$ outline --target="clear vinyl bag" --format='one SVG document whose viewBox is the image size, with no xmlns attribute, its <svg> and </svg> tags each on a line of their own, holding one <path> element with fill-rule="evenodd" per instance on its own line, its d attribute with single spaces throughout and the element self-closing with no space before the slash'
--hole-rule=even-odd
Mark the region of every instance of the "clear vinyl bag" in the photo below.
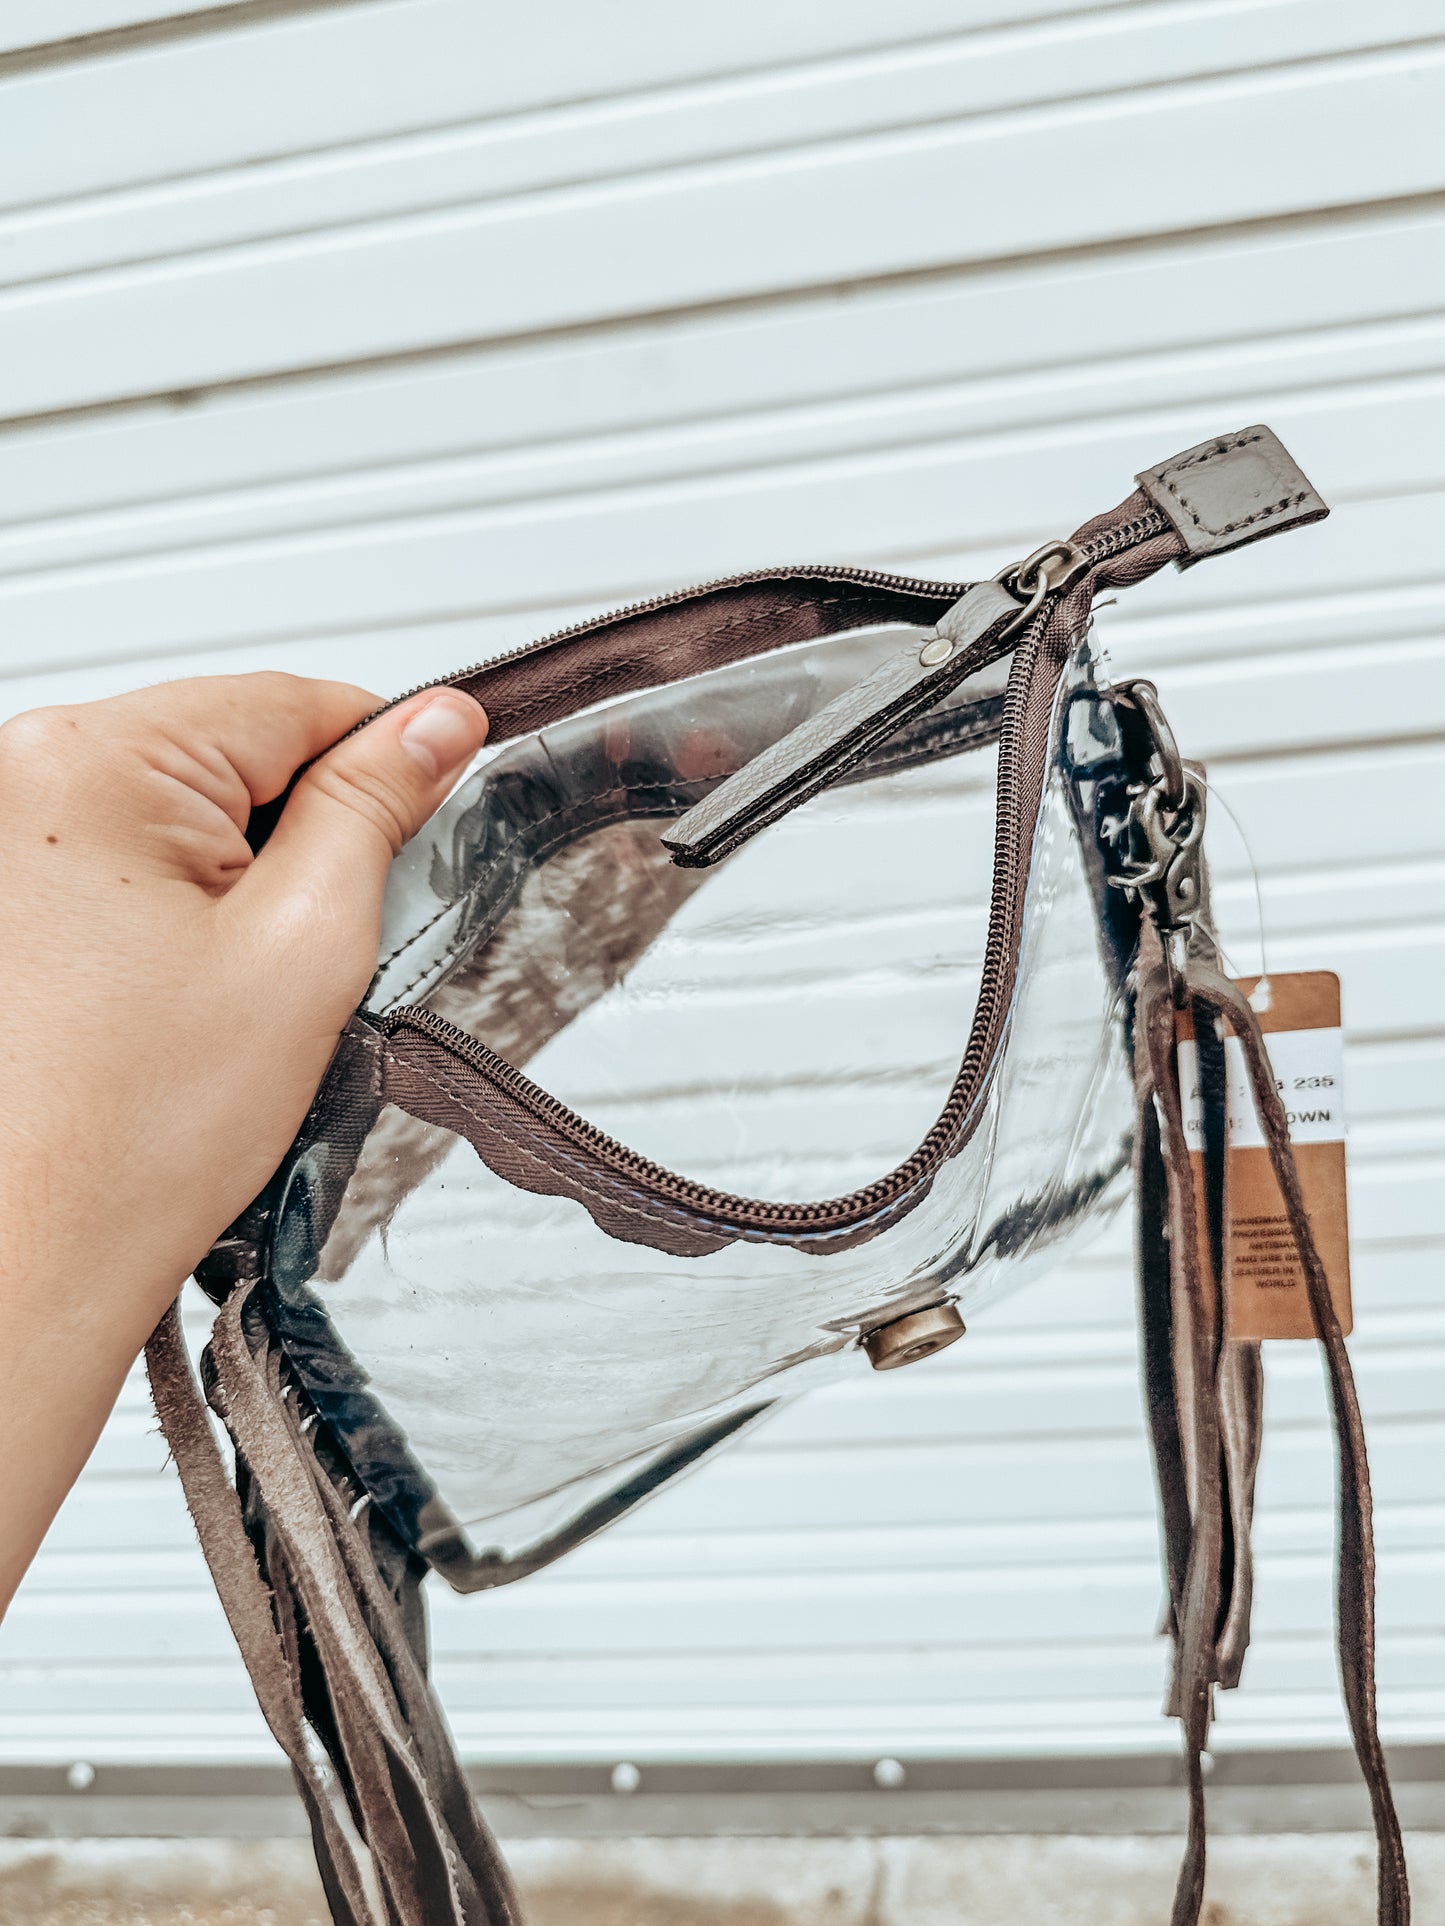
<svg viewBox="0 0 1445 1926">
<path fill-rule="evenodd" d="M 974 1305 L 1037 1268 L 1063 1237 L 1098 1224 L 1126 1193 L 1132 1099 L 1120 995 L 1126 957 L 1106 918 L 1095 822 L 1126 781 L 1112 705 L 1095 690 L 1081 642 L 1052 699 L 1045 783 L 1024 828 L 1029 856 L 1019 955 L 978 1087 L 954 1097 L 984 972 L 1002 678 L 986 669 L 891 750 L 715 868 L 674 867 L 658 831 L 693 796 L 901 648 L 897 629 L 817 642 L 599 708 L 503 748 L 459 790 L 393 867 L 382 971 L 348 1037 L 274 1208 L 268 1282 L 270 1317 L 306 1390 L 398 1530 L 459 1585 L 500 1581 L 543 1563 L 778 1402 L 869 1363 L 863 1343 L 910 1313 L 932 1312 L 933 1349 Z M 951 1102 L 953 1143 L 933 1168 L 898 1179 Z M 546 1161 L 518 1159 L 526 1118 L 560 1111 Z M 706 779 L 678 771 L 690 753 L 711 766 Z"/>
<path fill-rule="evenodd" d="M 222 1474 L 171 1323 L 151 1343 L 152 1381 L 200 1531 L 269 1720 L 294 1764 L 338 1921 L 494 1923 L 517 1918 L 516 1898 L 469 1798 L 427 1689 L 419 1581 L 429 1568 L 463 1591 L 515 1581 L 562 1555 L 787 1400 L 850 1373 L 909 1365 L 960 1336 L 971 1310 L 1054 1260 L 1137 1191 L 1149 1225 L 1141 1249 L 1147 1384 L 1166 1530 L 1179 1711 L 1191 1766 L 1191 1846 L 1174 1919 L 1197 1917 L 1203 1870 L 1201 1755 L 1213 1685 L 1234 1683 L 1248 1625 L 1248 1518 L 1259 1422 L 1257 1349 L 1226 1343 L 1191 1256 L 1194 1179 L 1169 1110 L 1172 1070 L 1140 1046 L 1175 1005 L 1228 1009 L 1212 956 L 1199 848 L 1204 809 L 1147 684 L 1100 685 L 1089 644 L 1089 608 L 1098 594 L 1325 515 L 1325 507 L 1268 429 L 1212 440 L 1144 474 L 1126 501 L 982 585 L 943 584 L 842 567 L 758 572 L 624 610 L 452 678 L 489 711 L 489 748 L 391 871 L 378 967 L 289 1158 L 197 1274 L 221 1306 L 204 1379 L 235 1446 L 235 1478 Z M 1372 1677 L 1355 1736 L 1377 1792 Z M 1373 1664 L 1367 1612 L 1350 1661 Z"/>
</svg>

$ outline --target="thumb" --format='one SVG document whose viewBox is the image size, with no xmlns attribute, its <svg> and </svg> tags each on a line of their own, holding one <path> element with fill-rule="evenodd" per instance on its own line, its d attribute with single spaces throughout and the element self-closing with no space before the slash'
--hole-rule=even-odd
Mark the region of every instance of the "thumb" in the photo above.
<svg viewBox="0 0 1445 1926">
<path fill-rule="evenodd" d="M 376 923 L 388 868 L 395 855 L 439 807 L 487 737 L 487 716 L 479 704 L 457 689 L 429 690 L 383 713 L 320 757 L 296 784 L 276 828 L 237 892 L 246 891 L 254 906 L 257 893 L 322 901 L 334 912 L 345 902 L 344 922 Z"/>
</svg>

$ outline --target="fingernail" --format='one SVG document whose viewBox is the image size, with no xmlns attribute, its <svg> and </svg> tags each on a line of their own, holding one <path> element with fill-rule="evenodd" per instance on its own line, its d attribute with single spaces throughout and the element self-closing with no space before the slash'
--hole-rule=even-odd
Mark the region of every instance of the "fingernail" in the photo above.
<svg viewBox="0 0 1445 1926">
<path fill-rule="evenodd" d="M 485 720 L 478 704 L 457 693 L 447 692 L 436 696 L 409 719 L 400 735 L 400 744 L 434 782 L 456 772 L 479 748 L 485 736 Z"/>
</svg>

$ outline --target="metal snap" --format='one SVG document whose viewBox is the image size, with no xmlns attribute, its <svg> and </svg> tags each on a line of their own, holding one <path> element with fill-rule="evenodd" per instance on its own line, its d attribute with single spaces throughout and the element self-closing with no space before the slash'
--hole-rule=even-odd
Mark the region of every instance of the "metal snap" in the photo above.
<svg viewBox="0 0 1445 1926">
<path fill-rule="evenodd" d="M 896 1369 L 927 1357 L 955 1342 L 966 1331 L 964 1322 L 954 1303 L 945 1302 L 908 1314 L 865 1334 L 861 1343 L 876 1370 Z"/>
</svg>

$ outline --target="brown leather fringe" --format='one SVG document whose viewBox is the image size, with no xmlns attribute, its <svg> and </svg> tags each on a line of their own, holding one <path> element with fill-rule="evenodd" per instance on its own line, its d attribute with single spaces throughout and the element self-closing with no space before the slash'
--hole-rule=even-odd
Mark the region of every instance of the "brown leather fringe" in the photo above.
<svg viewBox="0 0 1445 1926">
<path fill-rule="evenodd" d="M 1138 1108 L 1136 1143 L 1137 1250 L 1145 1395 L 1161 1505 L 1175 1662 L 1169 1709 L 1182 1721 L 1189 1802 L 1188 1836 L 1170 1926 L 1196 1926 L 1202 1908 L 1205 1870 L 1205 1808 L 1202 1761 L 1211 1723 L 1213 1686 L 1238 1683 L 1246 1644 L 1252 1578 L 1249 1532 L 1262 1417 L 1262 1373 L 1257 1346 L 1224 1341 L 1222 1293 L 1204 1291 L 1195 1183 L 1185 1139 L 1176 1050 L 1174 996 L 1157 935 L 1146 918 L 1135 977 L 1134 1049 Z M 1284 1113 L 1255 1014 L 1237 987 L 1204 962 L 1189 960 L 1187 993 L 1202 1013 L 1220 1017 L 1243 1043 L 1255 1102 L 1300 1259 L 1330 1384 L 1338 1460 L 1337 1641 L 1341 1677 L 1355 1748 L 1370 1797 L 1378 1842 L 1378 1926 L 1409 1926 L 1409 1893 L 1402 1839 L 1378 1733 L 1374 1665 L 1374 1565 L 1369 1477 L 1362 1421 L 1349 1360 L 1303 1200 Z"/>
<path fill-rule="evenodd" d="M 1371 1491 L 1365 1435 L 1352 1368 L 1302 1194 L 1284 1110 L 1255 1012 L 1236 985 L 1206 965 L 1190 968 L 1193 993 L 1215 1010 L 1243 1045 L 1255 1105 L 1293 1233 L 1329 1382 L 1337 1458 L 1338 1508 L 1336 1625 L 1338 1662 L 1354 1746 L 1371 1801 L 1377 1844 L 1378 1916 L 1380 1926 L 1409 1926 L 1410 1902 L 1403 1842 L 1378 1731 L 1375 1668 L 1375 1572 Z"/>
<path fill-rule="evenodd" d="M 1142 1099 L 1156 1112 L 1158 1130 L 1140 1139 L 1157 1143 L 1165 1180 L 1152 1191 L 1163 1196 L 1163 1227 L 1167 1241 L 1174 1404 L 1180 1449 L 1168 1468 L 1174 1482 L 1182 1470 L 1189 1520 L 1181 1575 L 1176 1551 L 1172 1574 L 1176 1658 L 1169 1706 L 1183 1727 L 1189 1805 L 1187 1842 L 1171 1916 L 1171 1926 L 1196 1926 L 1203 1900 L 1206 1842 L 1203 1762 L 1212 1716 L 1212 1695 L 1217 1673 L 1216 1639 L 1220 1621 L 1224 1537 L 1222 1451 L 1216 1381 L 1219 1353 L 1217 1304 L 1206 1298 L 1200 1263 L 1199 1229 L 1194 1183 L 1185 1139 L 1182 1100 L 1176 1068 L 1175 1013 L 1170 984 L 1156 945 L 1142 946 L 1135 1005 L 1135 1047 Z M 1175 1532 L 1179 1530 L 1177 1488 L 1172 1494 Z"/>
<path fill-rule="evenodd" d="M 268 1723 L 289 1759 L 308 1812 L 327 1898 L 338 1926 L 520 1926 L 521 1908 L 501 1857 L 475 1806 L 391 1590 L 383 1583 L 347 1500 L 330 1480 L 307 1434 L 315 1419 L 298 1415 L 296 1389 L 284 1381 L 280 1355 L 252 1304 L 254 1285 L 241 1285 L 218 1313 L 207 1360 L 212 1401 L 236 1444 L 237 1483 L 232 1485 L 190 1369 L 173 1307 L 146 1348 L 154 1397 L 214 1579 Z"/>
</svg>

